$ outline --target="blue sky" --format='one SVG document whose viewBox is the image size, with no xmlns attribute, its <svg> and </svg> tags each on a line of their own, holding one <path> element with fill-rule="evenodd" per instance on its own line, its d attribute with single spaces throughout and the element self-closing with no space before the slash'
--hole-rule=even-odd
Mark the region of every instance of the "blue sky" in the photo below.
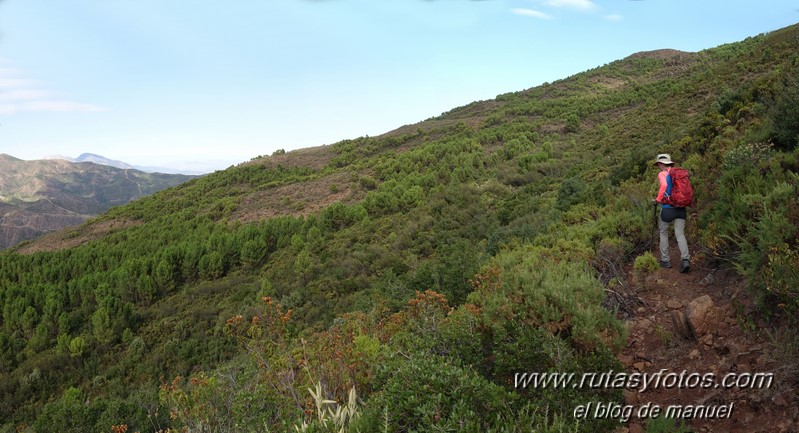
<svg viewBox="0 0 799 433">
<path fill-rule="evenodd" d="M 29 160 L 56 154 L 74 157 L 85 151 L 132 163 L 183 168 L 218 169 L 275 151 L 317 146 L 364 135 L 375 135 L 440 114 L 458 106 L 554 81 L 644 51 L 664 48 L 697 51 L 785 27 L 799 21 L 799 0 L 740 1 L 728 0 L 277 0 L 70 0 L 1 0 L 0 5 L 0 152 Z"/>
</svg>

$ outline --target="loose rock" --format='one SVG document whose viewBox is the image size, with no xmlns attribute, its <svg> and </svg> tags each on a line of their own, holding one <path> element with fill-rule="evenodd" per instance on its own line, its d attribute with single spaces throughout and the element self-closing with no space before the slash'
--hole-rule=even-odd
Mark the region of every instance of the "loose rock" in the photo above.
<svg viewBox="0 0 799 433">
<path fill-rule="evenodd" d="M 618 356 L 619 361 L 626 367 L 630 367 L 633 363 L 634 359 L 632 356 L 622 354 Z"/>
<path fill-rule="evenodd" d="M 691 301 L 685 308 L 685 315 L 695 338 L 701 337 L 711 332 L 719 327 L 719 323 L 721 318 L 720 309 L 716 307 L 709 295 L 704 295 Z"/>
</svg>

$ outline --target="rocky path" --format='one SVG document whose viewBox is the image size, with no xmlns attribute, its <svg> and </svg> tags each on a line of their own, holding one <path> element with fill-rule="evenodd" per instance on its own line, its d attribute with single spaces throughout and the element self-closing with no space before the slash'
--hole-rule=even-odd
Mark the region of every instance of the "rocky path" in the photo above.
<svg viewBox="0 0 799 433">
<path fill-rule="evenodd" d="M 664 413 L 671 406 L 682 415 L 687 427 L 696 432 L 766 432 L 770 433 L 799 432 L 799 399 L 797 395 L 797 356 L 797 347 L 789 347 L 788 342 L 799 342 L 799 337 L 788 338 L 760 319 L 750 294 L 733 270 L 723 271 L 704 268 L 702 263 L 695 263 L 690 273 L 682 274 L 675 268 L 661 269 L 647 276 L 639 276 L 628 270 L 628 280 L 636 298 L 632 310 L 633 314 L 627 319 L 629 330 L 628 344 L 619 358 L 629 373 L 647 373 L 653 380 L 647 390 L 624 392 L 625 404 L 633 407 L 633 418 L 620 429 L 620 433 L 637 433 L 646 431 L 647 417 L 635 418 L 635 414 L 644 406 L 659 407 Z M 678 257 L 672 257 L 672 263 L 679 263 Z"/>
</svg>

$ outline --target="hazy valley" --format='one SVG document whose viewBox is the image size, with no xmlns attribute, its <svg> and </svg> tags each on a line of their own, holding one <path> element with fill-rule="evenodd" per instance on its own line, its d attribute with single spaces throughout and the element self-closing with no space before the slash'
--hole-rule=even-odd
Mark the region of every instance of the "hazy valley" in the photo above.
<svg viewBox="0 0 799 433">
<path fill-rule="evenodd" d="M 132 200 L 187 181 L 191 176 L 150 173 L 88 162 L 69 162 L 65 160 L 40 160 L 26 161 L 4 154 L 0 154 L 0 250 L 24 241 L 33 239 L 43 234 L 79 224 L 115 206 L 125 204 Z"/>
</svg>

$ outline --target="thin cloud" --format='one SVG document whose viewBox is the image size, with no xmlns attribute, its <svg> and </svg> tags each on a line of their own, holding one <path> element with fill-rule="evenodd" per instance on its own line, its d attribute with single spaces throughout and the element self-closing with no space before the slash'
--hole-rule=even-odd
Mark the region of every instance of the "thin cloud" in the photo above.
<svg viewBox="0 0 799 433">
<path fill-rule="evenodd" d="M 545 0 L 543 3 L 548 6 L 555 8 L 560 8 L 576 10 L 581 11 L 592 11 L 598 9 L 598 6 L 590 0 Z"/>
<path fill-rule="evenodd" d="M 19 89 L 21 90 L 1 91 L 0 94 L 0 102 L 13 102 L 34 100 L 38 100 L 48 98 L 52 98 L 53 96 L 52 92 L 41 90 L 35 90 Z"/>
<path fill-rule="evenodd" d="M 78 102 L 54 100 L 52 101 L 44 100 L 42 101 L 36 101 L 19 104 L 20 111 L 39 112 L 91 112 L 106 111 L 105 108 L 91 104 L 79 103 Z"/>
<path fill-rule="evenodd" d="M 519 8 L 511 9 L 511 12 L 518 15 L 527 16 L 540 19 L 544 19 L 548 20 L 553 18 L 550 15 L 536 10 Z"/>
<path fill-rule="evenodd" d="M 91 104 L 63 99 L 48 90 L 42 82 L 25 77 L 25 73 L 21 70 L 3 65 L 0 69 L 0 115 L 10 115 L 22 112 L 92 112 L 105 111 L 106 108 Z M 7 64 L 8 60 L 0 58 L 0 64 Z"/>
<path fill-rule="evenodd" d="M 614 22 L 618 22 L 623 20 L 623 16 L 618 14 L 608 14 L 610 15 L 605 15 L 604 18 L 605 20 Z"/>
<path fill-rule="evenodd" d="M 10 76 L 21 75 L 22 71 L 18 69 L 9 67 L 2 66 L 3 61 L 0 58 L 0 76 L 5 77 Z"/>
<path fill-rule="evenodd" d="M 0 104 L 0 115 L 2 115 L 15 114 L 18 110 L 17 111 L 17 106 L 13 104 Z"/>
<path fill-rule="evenodd" d="M 9 90 L 15 90 L 28 88 L 39 85 L 36 81 L 28 79 L 18 78 L 8 78 L 0 77 L 0 92 L 5 92 Z"/>
</svg>

